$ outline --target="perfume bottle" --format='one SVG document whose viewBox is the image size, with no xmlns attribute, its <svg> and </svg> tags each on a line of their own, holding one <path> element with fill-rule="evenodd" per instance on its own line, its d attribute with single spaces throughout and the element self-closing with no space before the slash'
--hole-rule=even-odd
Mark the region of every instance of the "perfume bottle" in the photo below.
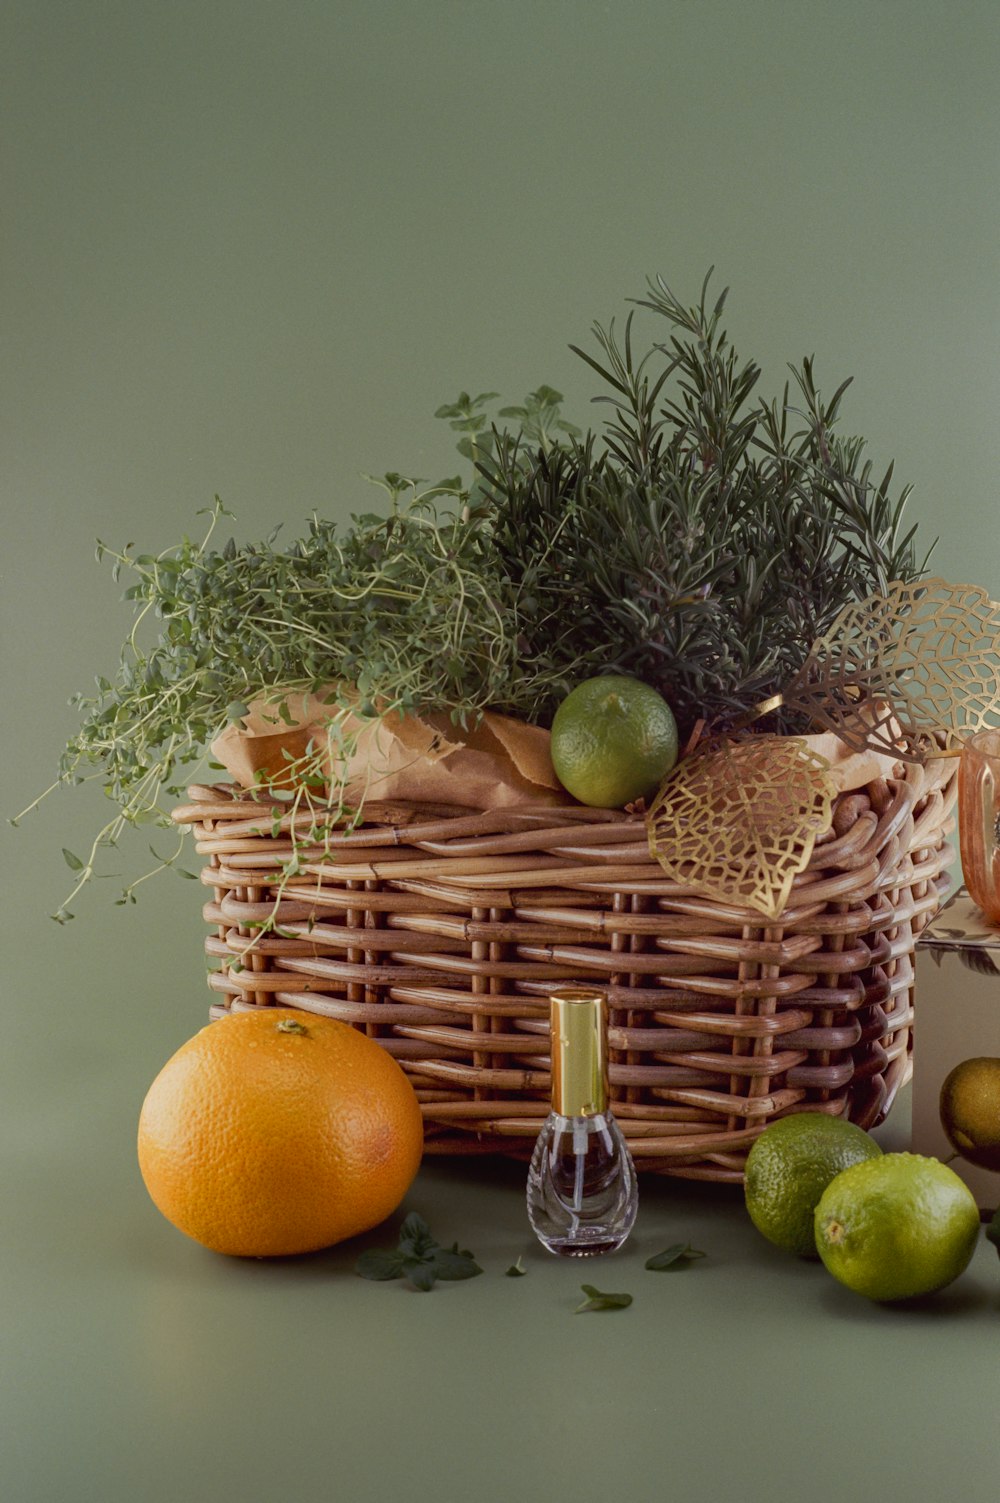
<svg viewBox="0 0 1000 1503">
<path fill-rule="evenodd" d="M 600 991 L 584 988 L 566 989 L 550 996 L 552 1109 L 536 1141 L 527 1180 L 527 1209 L 532 1229 L 543 1245 L 554 1254 L 579 1257 L 614 1251 L 626 1241 L 636 1217 L 638 1197 L 635 1169 L 627 1144 L 607 1104 L 606 998 Z"/>
</svg>

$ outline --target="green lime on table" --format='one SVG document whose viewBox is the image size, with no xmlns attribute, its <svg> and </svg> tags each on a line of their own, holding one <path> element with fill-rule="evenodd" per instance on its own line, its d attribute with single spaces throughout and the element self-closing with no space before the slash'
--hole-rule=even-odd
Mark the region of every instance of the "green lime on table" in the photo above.
<svg viewBox="0 0 1000 1503">
<path fill-rule="evenodd" d="M 873 1300 L 891 1302 L 929 1294 L 948 1285 L 964 1271 L 972 1257 L 979 1236 L 980 1218 L 974 1195 L 955 1172 L 937 1159 L 908 1153 L 894 1153 L 848 1167 L 831 1182 L 820 1199 L 815 1215 L 816 1246 L 826 1267 L 841 1283 Z"/>
<path fill-rule="evenodd" d="M 551 729 L 551 755 L 556 774 L 567 791 L 582 803 L 593 807 L 619 808 L 643 798 L 649 799 L 676 763 L 678 752 L 678 728 L 671 708 L 657 691 L 638 679 L 622 675 L 608 675 L 585 680 L 569 693 L 557 709 Z"/>
<path fill-rule="evenodd" d="M 800 1112 L 775 1120 L 756 1138 L 748 1154 L 744 1174 L 744 1193 L 747 1210 L 756 1228 L 772 1243 L 802 1257 L 817 1257 L 814 1229 L 814 1210 L 828 1184 L 847 1166 L 882 1155 L 880 1147 L 865 1131 L 845 1118 L 817 1112 Z"/>
</svg>

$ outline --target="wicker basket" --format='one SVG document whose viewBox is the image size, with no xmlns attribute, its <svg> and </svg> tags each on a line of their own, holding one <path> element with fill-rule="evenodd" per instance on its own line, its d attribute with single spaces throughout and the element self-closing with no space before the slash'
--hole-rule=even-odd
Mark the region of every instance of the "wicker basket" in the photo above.
<svg viewBox="0 0 1000 1503">
<path fill-rule="evenodd" d="M 820 839 L 779 923 L 695 894 L 668 879 L 648 851 L 642 819 L 576 807 L 493 811 L 477 814 L 434 806 L 367 805 L 363 826 L 304 847 L 308 826 L 297 832 L 301 873 L 282 884 L 276 914 L 280 932 L 257 933 L 272 911 L 292 845 L 289 823 L 265 799 L 229 786 L 195 787 L 174 819 L 194 826 L 198 850 L 210 859 L 202 880 L 215 891 L 206 908 L 216 1016 L 250 1007 L 283 1005 L 342 1019 L 379 1040 L 407 1070 L 423 1107 L 427 1152 L 528 1154 L 549 1106 L 548 993 L 566 982 L 598 983 L 608 991 L 611 1100 L 640 1170 L 694 1179 L 738 1181 L 752 1139 L 776 1116 L 806 1108 L 844 1115 L 868 1128 L 880 1121 L 909 1072 L 915 944 L 946 891 L 955 762 L 898 766 L 899 776 L 838 799 L 831 830 Z"/>
</svg>

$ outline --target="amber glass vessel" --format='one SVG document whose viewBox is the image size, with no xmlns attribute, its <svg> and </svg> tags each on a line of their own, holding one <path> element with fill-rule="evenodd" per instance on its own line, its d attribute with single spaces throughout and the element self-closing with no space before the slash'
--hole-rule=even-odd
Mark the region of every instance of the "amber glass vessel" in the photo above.
<svg viewBox="0 0 1000 1503">
<path fill-rule="evenodd" d="M 970 895 L 991 922 L 1000 924 L 1000 777 L 1000 730 L 984 730 L 970 737 L 963 749 L 959 773 L 959 822 L 961 855 L 964 878 Z"/>
</svg>

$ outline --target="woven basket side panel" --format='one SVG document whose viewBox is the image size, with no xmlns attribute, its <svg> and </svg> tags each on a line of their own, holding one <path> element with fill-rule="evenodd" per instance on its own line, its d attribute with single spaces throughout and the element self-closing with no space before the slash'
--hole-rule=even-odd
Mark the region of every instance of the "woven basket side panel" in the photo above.
<svg viewBox="0 0 1000 1503">
<path fill-rule="evenodd" d="M 413 808 L 297 852 L 297 875 L 282 872 L 294 849 L 288 831 L 263 832 L 248 801 L 207 792 L 189 816 L 207 866 L 209 939 L 214 1016 L 249 1007 L 281 1004 L 340 1019 L 376 1038 L 406 1069 L 422 1103 L 428 1152 L 528 1156 L 549 1104 L 548 995 L 559 985 L 592 983 L 608 991 L 611 1101 L 640 1169 L 684 1177 L 739 1181 L 749 1145 L 769 1121 L 788 1111 L 823 1110 L 870 1126 L 883 1115 L 909 1068 L 914 944 L 941 900 L 954 779 L 928 792 L 917 766 L 894 782 L 857 793 L 816 849 L 778 924 L 696 894 L 670 881 L 648 854 L 641 819 L 585 811 L 503 812 L 451 818 Z"/>
</svg>

